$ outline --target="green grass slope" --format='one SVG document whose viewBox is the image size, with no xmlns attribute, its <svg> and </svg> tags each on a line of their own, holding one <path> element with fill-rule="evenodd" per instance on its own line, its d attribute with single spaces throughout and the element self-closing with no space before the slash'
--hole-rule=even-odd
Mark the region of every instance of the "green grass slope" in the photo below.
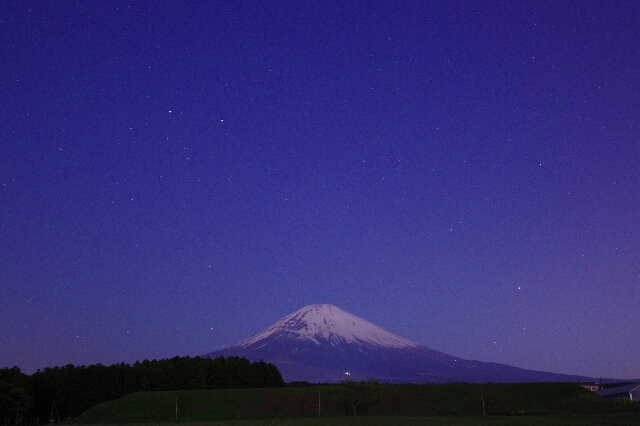
<svg viewBox="0 0 640 426">
<path fill-rule="evenodd" d="M 176 401 L 177 403 L 177 421 L 184 422 L 216 421 L 240 419 L 311 418 L 318 416 L 318 400 L 319 396 L 323 417 L 342 417 L 349 413 L 337 403 L 336 386 L 311 386 L 262 389 L 245 389 L 192 391 L 143 392 L 132 394 L 115 401 L 104 403 L 93 407 L 71 422 L 76 424 L 176 422 Z M 567 383 L 536 383 L 532 384 L 483 384 L 485 407 L 488 415 L 550 415 L 568 413 L 607 413 L 621 411 L 638 410 L 638 404 L 624 405 L 611 400 L 604 399 L 576 385 Z M 447 385 L 380 385 L 377 389 L 378 403 L 359 414 L 367 416 L 482 416 L 482 406 L 480 385 L 451 384 Z"/>
<path fill-rule="evenodd" d="M 283 418 L 215 421 L 209 422 L 180 422 L 184 426 L 577 426 L 635 426 L 640 425 L 640 415 L 620 414 L 583 414 L 581 415 L 524 416 L 463 417 L 440 417 L 378 416 L 352 417 L 314 418 Z M 146 423 L 138 426 L 167 426 L 167 423 Z"/>
</svg>

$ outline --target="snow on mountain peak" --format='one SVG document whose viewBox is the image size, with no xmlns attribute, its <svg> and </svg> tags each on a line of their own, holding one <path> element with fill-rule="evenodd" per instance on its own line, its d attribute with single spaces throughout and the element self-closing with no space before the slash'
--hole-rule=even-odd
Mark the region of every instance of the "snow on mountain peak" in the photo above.
<svg viewBox="0 0 640 426">
<path fill-rule="evenodd" d="M 416 347 L 416 343 L 393 334 L 367 321 L 342 310 L 330 304 L 316 304 L 307 306 L 281 319 L 261 332 L 232 346 L 245 348 L 271 336 L 285 334 L 297 340 L 309 340 L 317 344 L 323 341 L 335 345 L 343 343 L 355 343 L 397 348 Z"/>
</svg>

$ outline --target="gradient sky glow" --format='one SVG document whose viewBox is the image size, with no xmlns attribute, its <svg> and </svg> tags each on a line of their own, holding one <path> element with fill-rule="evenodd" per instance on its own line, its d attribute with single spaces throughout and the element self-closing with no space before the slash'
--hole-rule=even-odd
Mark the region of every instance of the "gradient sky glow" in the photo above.
<svg viewBox="0 0 640 426">
<path fill-rule="evenodd" d="M 589 1 L 510 2 L 464 1 L 400 2 L 291 1 L 217 2 L 19 1 L 0 7 L 0 367 L 18 366 L 27 373 L 53 365 L 129 362 L 180 355 L 200 355 L 237 342 L 307 304 L 328 302 L 405 338 L 452 355 L 539 370 L 599 377 L 640 378 L 638 319 L 640 303 L 640 3 Z"/>
</svg>

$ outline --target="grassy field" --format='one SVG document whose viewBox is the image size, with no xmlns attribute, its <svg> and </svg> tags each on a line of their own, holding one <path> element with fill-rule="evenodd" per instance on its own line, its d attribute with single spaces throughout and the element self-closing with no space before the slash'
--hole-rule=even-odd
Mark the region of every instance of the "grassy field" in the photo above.
<svg viewBox="0 0 640 426">
<path fill-rule="evenodd" d="M 358 418 L 348 417 L 346 409 L 337 403 L 337 386 L 324 386 L 196 391 L 142 392 L 129 395 L 117 400 L 97 405 L 69 423 L 81 424 L 168 423 L 177 421 L 184 425 L 195 421 L 200 426 L 213 421 L 216 426 L 228 424 L 239 425 L 279 424 L 284 425 L 389 425 L 397 424 L 416 425 L 512 425 L 547 424 L 551 425 L 580 424 L 615 425 L 640 424 L 640 414 L 619 414 L 623 411 L 640 411 L 640 404 L 626 404 L 602 398 L 576 385 L 565 383 L 538 383 L 534 384 L 494 384 L 482 385 L 487 417 L 483 418 L 482 399 L 479 385 L 458 384 L 442 385 L 380 385 L 377 390 L 378 402 L 367 410 L 361 412 Z M 318 419 L 318 401 L 320 397 L 322 418 Z"/>
<path fill-rule="evenodd" d="M 476 417 L 441 417 L 437 416 L 413 417 L 370 416 L 358 417 L 308 418 L 286 419 L 277 418 L 269 419 L 235 420 L 208 422 L 180 422 L 180 426 L 535 426 L 627 426 L 640 425 L 640 414 L 594 414 L 588 415 L 582 414 L 580 415 L 527 416 L 498 416 Z M 131 424 L 131 426 L 170 426 L 176 422 L 168 423 L 147 423 Z"/>
</svg>

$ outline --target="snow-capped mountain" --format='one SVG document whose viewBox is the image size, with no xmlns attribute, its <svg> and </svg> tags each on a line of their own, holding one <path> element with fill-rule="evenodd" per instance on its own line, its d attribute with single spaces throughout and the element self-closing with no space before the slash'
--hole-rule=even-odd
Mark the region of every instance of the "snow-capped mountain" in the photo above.
<svg viewBox="0 0 640 426">
<path fill-rule="evenodd" d="M 500 364 L 465 360 L 434 350 L 393 334 L 367 321 L 328 304 L 318 304 L 307 306 L 283 318 L 261 332 L 224 349 L 208 353 L 206 357 L 229 356 L 242 356 L 252 361 L 264 360 L 277 366 L 285 381 L 334 382 L 343 379 L 361 380 L 375 378 L 383 382 L 399 383 L 490 382 L 576 381 L 589 378 L 527 370 Z"/>
<path fill-rule="evenodd" d="M 254 343 L 265 342 L 270 338 L 281 339 L 292 339 L 300 342 L 310 341 L 318 345 L 325 344 L 336 346 L 347 344 L 353 344 L 372 345 L 382 347 L 398 348 L 417 347 L 416 343 L 395 335 L 367 321 L 346 312 L 332 305 L 326 304 L 316 304 L 307 306 L 285 317 L 261 332 L 234 345 L 244 348 L 251 347 Z"/>
</svg>

